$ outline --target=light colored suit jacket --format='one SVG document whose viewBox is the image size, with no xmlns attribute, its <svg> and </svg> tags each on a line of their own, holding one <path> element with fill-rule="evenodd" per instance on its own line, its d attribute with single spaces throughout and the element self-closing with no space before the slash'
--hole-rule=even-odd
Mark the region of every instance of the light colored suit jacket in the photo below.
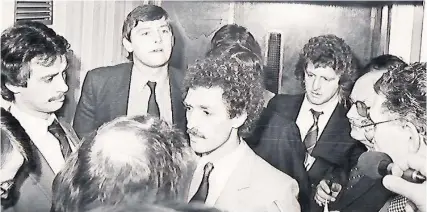
<svg viewBox="0 0 427 212">
<path fill-rule="evenodd" d="M 237 212 L 281 212 L 287 212 L 300 211 L 300 206 L 297 200 L 299 189 L 296 181 L 284 173 L 276 169 L 258 156 L 246 145 L 244 145 L 244 154 L 238 163 L 235 170 L 231 174 L 223 190 L 215 203 L 214 207 L 224 211 Z"/>
<path fill-rule="evenodd" d="M 37 167 L 33 172 L 27 172 L 23 171 L 18 173 L 16 177 L 16 187 L 18 194 L 18 201 L 12 206 L 5 210 L 5 212 L 13 211 L 20 212 L 46 212 L 50 211 L 52 199 L 52 185 L 55 175 L 51 168 L 44 157 L 34 144 L 31 145 L 34 151 L 34 160 L 36 160 Z M 72 128 L 69 124 L 59 121 L 66 134 L 68 140 L 77 148 L 80 142 Z M 15 118 L 8 112 L 2 111 L 2 118 L 7 115 L 7 118 Z M 23 128 L 20 126 L 13 126 L 14 129 L 20 132 L 24 132 Z M 0 139 L 8 139 L 3 137 Z"/>
</svg>

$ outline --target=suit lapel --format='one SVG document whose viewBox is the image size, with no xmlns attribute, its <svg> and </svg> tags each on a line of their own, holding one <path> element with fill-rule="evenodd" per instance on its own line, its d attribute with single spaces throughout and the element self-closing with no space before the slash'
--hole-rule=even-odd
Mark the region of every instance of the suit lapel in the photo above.
<svg viewBox="0 0 427 212">
<path fill-rule="evenodd" d="M 343 194 L 345 194 L 342 199 L 338 199 L 338 202 L 340 206 L 339 208 L 345 208 L 368 191 L 370 190 L 370 188 L 374 186 L 377 181 L 372 179 L 365 176 L 364 176 L 350 189 L 344 192 Z"/>
<path fill-rule="evenodd" d="M 117 96 L 111 96 L 110 113 L 110 120 L 120 116 L 127 115 L 128 104 L 129 100 L 129 95 L 131 79 L 132 71 L 132 67 L 133 67 L 132 63 L 128 63 L 130 64 L 124 68 L 126 69 L 122 70 L 117 70 L 122 72 L 124 74 L 118 75 L 121 76 L 114 85 L 107 85 L 110 86 L 115 86 L 116 91 Z"/>
<path fill-rule="evenodd" d="M 184 79 L 180 79 L 180 71 L 170 66 L 168 71 L 169 77 L 170 91 L 171 95 L 172 115 L 173 123 L 177 125 L 180 129 L 185 131 L 186 125 L 186 120 L 184 107 L 183 102 L 183 93 L 181 84 L 180 84 L 183 80 Z"/>
<path fill-rule="evenodd" d="M 221 206 L 222 205 L 230 205 L 226 203 L 231 201 L 236 204 L 237 199 L 245 199 L 244 193 L 251 185 L 251 179 L 253 168 L 254 163 L 253 162 L 255 157 L 253 157 L 254 153 L 252 155 L 250 149 L 246 146 L 245 151 L 243 156 L 236 165 L 236 169 L 232 173 L 229 178 L 224 188 L 215 203 L 215 205 Z"/>
<path fill-rule="evenodd" d="M 38 166 L 34 173 L 30 173 L 29 176 L 30 177 L 32 181 L 36 182 L 34 186 L 38 187 L 46 197 L 47 199 L 51 200 L 52 187 L 52 183 L 54 179 L 55 175 L 53 171 L 43 155 L 41 153 L 38 148 L 34 145 L 34 149 L 35 157 L 36 161 L 39 161 Z"/>
</svg>

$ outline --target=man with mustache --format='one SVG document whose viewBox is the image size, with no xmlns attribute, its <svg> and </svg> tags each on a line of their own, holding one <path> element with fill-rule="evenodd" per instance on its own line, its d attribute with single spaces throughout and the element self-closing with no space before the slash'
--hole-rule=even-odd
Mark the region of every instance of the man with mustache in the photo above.
<svg viewBox="0 0 427 212">
<path fill-rule="evenodd" d="M 39 22 L 24 22 L 18 23 L 2 32 L 1 39 L 1 93 L 3 99 L 12 102 L 7 110 L 11 115 L 7 117 L 8 121 L 17 120 L 10 129 L 23 137 L 28 136 L 31 140 L 29 145 L 33 148 L 36 167 L 35 171 L 25 171 L 17 173 L 16 189 L 19 193 L 19 199 L 10 207 L 16 211 L 24 212 L 28 211 L 37 212 L 49 211 L 52 197 L 51 187 L 55 174 L 59 172 L 68 157 L 75 149 L 78 144 L 77 136 L 69 125 L 59 120 L 54 113 L 62 107 L 68 87 L 66 80 L 66 73 L 68 65 L 67 58 L 71 52 L 69 44 L 65 38 L 57 34 L 45 25 Z"/>
<path fill-rule="evenodd" d="M 256 54 L 241 47 L 233 48 L 231 54 L 212 55 L 200 61 L 189 68 L 186 83 L 187 92 L 184 102 L 186 109 L 187 125 L 191 148 L 200 157 L 189 187 L 188 198 L 189 202 L 201 202 L 225 211 L 301 211 L 297 200 L 298 190 L 298 183 L 286 174 L 279 171 L 255 154 L 249 147 L 243 138 L 250 132 L 251 128 L 258 117 L 263 107 L 262 72 Z"/>
<path fill-rule="evenodd" d="M 182 90 L 183 72 L 170 66 L 169 62 L 174 44 L 174 38 L 170 21 L 167 13 L 163 8 L 153 5 L 143 5 L 137 7 L 129 13 L 123 25 L 122 36 L 122 44 L 129 54 L 128 58 L 131 62 L 119 64 L 114 66 L 102 67 L 88 72 L 83 84 L 81 96 L 77 106 L 73 125 L 79 137 L 83 137 L 96 129 L 103 124 L 119 116 L 128 115 L 128 116 L 149 114 L 160 118 L 171 124 L 175 124 L 180 130 L 185 131 L 185 112 L 182 103 Z"/>
</svg>

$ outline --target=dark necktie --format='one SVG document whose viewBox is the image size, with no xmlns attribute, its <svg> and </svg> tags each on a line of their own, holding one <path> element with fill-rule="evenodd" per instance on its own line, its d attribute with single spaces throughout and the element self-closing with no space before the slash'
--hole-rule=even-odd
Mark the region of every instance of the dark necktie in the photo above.
<svg viewBox="0 0 427 212">
<path fill-rule="evenodd" d="M 149 87 L 151 92 L 150 95 L 148 103 L 147 113 L 151 115 L 156 117 L 160 117 L 160 113 L 158 104 L 156 100 L 155 87 L 156 89 L 156 82 L 154 82 L 148 81 L 147 84 Z"/>
<path fill-rule="evenodd" d="M 308 153 L 311 154 L 316 143 L 318 135 L 318 124 L 319 116 L 324 113 L 323 112 L 319 112 L 312 109 L 310 109 L 310 110 L 313 115 L 314 122 L 313 124 L 308 131 L 307 135 L 305 137 L 303 142 L 305 145 Z"/>
<path fill-rule="evenodd" d="M 190 202 L 199 201 L 205 203 L 208 194 L 209 186 L 209 178 L 210 174 L 214 167 L 212 163 L 210 162 L 204 166 L 204 171 L 202 180 L 200 185 L 197 191 L 191 199 Z"/>
<path fill-rule="evenodd" d="M 67 138 L 65 132 L 59 123 L 55 118 L 53 122 L 48 128 L 48 131 L 59 141 L 61 152 L 65 160 L 66 160 L 71 153 L 71 148 Z"/>
</svg>

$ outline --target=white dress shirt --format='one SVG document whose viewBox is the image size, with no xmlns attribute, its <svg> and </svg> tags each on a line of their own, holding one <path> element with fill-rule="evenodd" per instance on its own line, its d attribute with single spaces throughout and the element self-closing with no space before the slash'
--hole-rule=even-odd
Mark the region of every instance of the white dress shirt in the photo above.
<svg viewBox="0 0 427 212">
<path fill-rule="evenodd" d="M 57 174 L 61 170 L 64 165 L 65 161 L 61 152 L 60 145 L 59 141 L 49 132 L 48 133 L 48 128 L 56 118 L 55 114 L 51 114 L 47 120 L 37 117 L 31 115 L 22 111 L 17 107 L 12 104 L 10 108 L 11 114 L 19 121 L 21 125 L 27 133 L 35 145 L 44 157 L 54 173 Z M 74 151 L 76 147 L 69 140 L 70 147 Z"/>
<path fill-rule="evenodd" d="M 219 197 L 232 173 L 235 169 L 238 163 L 244 154 L 245 146 L 247 146 L 245 141 L 241 140 L 241 142 L 237 148 L 232 152 L 218 160 L 214 161 L 211 160 L 208 155 L 200 158 L 196 169 L 194 173 L 189 192 L 188 201 L 192 200 L 191 199 L 197 191 L 199 187 L 203 177 L 203 172 L 204 167 L 208 162 L 212 162 L 214 167 L 209 177 L 209 184 L 208 195 L 205 204 L 210 207 L 214 206 L 216 201 Z"/>
<path fill-rule="evenodd" d="M 156 96 L 156 100 L 158 104 L 160 113 L 160 118 L 170 124 L 173 124 L 172 117 L 172 112 L 170 88 L 168 73 L 168 70 L 166 69 L 158 74 L 155 79 L 149 79 L 146 74 L 142 71 L 135 68 L 135 65 L 132 70 L 130 86 L 127 115 L 129 116 L 138 115 L 143 115 L 147 114 L 148 104 L 149 99 L 151 92 L 150 88 L 147 84 L 148 81 L 156 82 L 156 86 L 155 90 Z"/>
<path fill-rule="evenodd" d="M 302 104 L 299 111 L 296 121 L 296 123 L 300 131 L 301 139 L 303 141 L 308 132 L 308 131 L 314 122 L 313 115 L 310 109 L 312 109 L 319 112 L 323 112 L 323 114 L 319 116 L 318 123 L 318 139 L 319 139 L 330 118 L 336 107 L 338 103 L 338 97 L 332 100 L 321 105 L 315 105 L 309 102 L 306 96 L 305 96 Z M 305 162 L 306 169 L 309 170 L 314 163 L 315 162 L 315 158 L 309 155 L 308 156 Z"/>
</svg>

